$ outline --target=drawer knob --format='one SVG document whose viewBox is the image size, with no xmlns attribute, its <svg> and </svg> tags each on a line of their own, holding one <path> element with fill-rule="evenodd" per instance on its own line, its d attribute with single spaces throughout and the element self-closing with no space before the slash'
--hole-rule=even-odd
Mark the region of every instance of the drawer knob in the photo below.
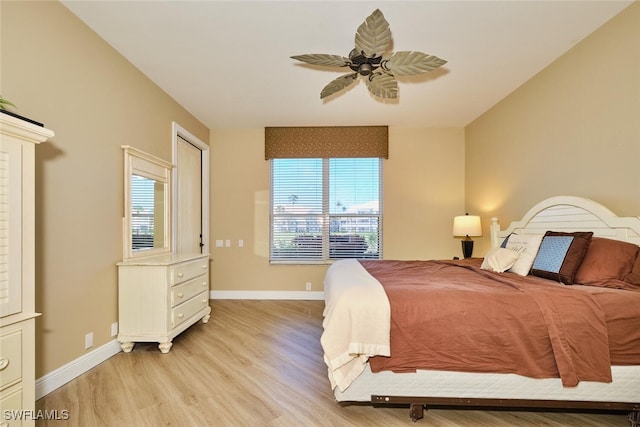
<svg viewBox="0 0 640 427">
<path fill-rule="evenodd" d="M 205 281 L 203 281 L 202 284 L 203 287 L 206 287 L 207 286 L 207 282 Z"/>
<path fill-rule="evenodd" d="M 202 266 L 202 269 L 206 269 L 207 267 L 206 263 L 205 265 L 204 263 Z"/>
<path fill-rule="evenodd" d="M 178 272 L 177 276 L 180 278 L 181 278 L 185 275 L 181 272 Z"/>
<path fill-rule="evenodd" d="M 184 315 L 183 313 L 179 313 L 177 317 L 180 319 L 181 319 L 185 316 Z"/>
<path fill-rule="evenodd" d="M 181 292 L 180 291 L 177 295 L 178 298 L 183 298 L 184 294 Z"/>
<path fill-rule="evenodd" d="M 9 359 L 7 358 L 1 358 L 0 361 L 0 371 L 4 370 L 9 364 Z"/>
</svg>

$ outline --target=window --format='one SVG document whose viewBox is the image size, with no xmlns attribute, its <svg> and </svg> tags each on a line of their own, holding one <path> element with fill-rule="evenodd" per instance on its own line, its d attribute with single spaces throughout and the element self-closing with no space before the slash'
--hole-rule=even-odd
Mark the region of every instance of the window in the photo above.
<svg viewBox="0 0 640 427">
<path fill-rule="evenodd" d="M 272 262 L 318 262 L 346 258 L 381 258 L 382 196 L 382 158 L 277 158 L 271 160 L 271 250 L 270 258 Z"/>
</svg>

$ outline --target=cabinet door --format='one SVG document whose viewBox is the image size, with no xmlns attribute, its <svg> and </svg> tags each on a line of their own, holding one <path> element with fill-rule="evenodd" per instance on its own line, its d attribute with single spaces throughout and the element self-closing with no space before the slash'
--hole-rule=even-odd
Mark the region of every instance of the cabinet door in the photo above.
<svg viewBox="0 0 640 427">
<path fill-rule="evenodd" d="M 21 260 L 22 246 L 22 146 L 20 142 L 3 137 L 0 143 L 0 317 L 21 312 L 22 264 Z"/>
</svg>

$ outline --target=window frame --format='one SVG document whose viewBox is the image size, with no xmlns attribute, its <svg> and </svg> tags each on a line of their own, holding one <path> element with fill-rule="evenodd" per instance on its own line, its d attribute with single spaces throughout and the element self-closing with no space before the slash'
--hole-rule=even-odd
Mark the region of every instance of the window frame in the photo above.
<svg viewBox="0 0 640 427">
<path fill-rule="evenodd" d="M 320 217 L 322 242 L 321 257 L 316 259 L 302 257 L 298 258 L 280 257 L 274 256 L 275 243 L 274 238 L 274 219 L 286 217 L 288 215 L 276 213 L 274 198 L 274 167 L 276 161 L 285 160 L 281 158 L 269 158 L 270 182 L 270 209 L 269 232 L 269 264 L 292 264 L 296 265 L 313 264 L 330 264 L 341 259 L 383 259 L 383 180 L 384 158 L 362 157 L 362 159 L 373 159 L 377 160 L 378 190 L 378 210 L 376 214 L 331 213 L 330 200 L 330 188 L 331 184 L 329 164 L 337 156 L 331 158 L 314 158 L 322 161 L 322 213 L 308 215 L 292 213 L 291 217 L 311 216 Z M 346 257 L 331 257 L 331 246 L 330 237 L 332 233 L 332 218 L 370 218 L 375 217 L 377 221 L 377 256 L 365 257 L 350 256 Z M 304 160 L 304 158 L 290 158 L 286 160 Z"/>
</svg>

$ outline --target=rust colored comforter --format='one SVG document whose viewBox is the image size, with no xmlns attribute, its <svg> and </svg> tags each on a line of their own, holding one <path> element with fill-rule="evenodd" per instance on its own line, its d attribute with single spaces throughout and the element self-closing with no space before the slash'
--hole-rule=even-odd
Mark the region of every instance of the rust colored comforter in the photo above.
<svg viewBox="0 0 640 427">
<path fill-rule="evenodd" d="M 364 268 L 381 283 L 387 295 L 391 307 L 390 357 L 378 356 L 368 358 L 373 371 L 413 372 L 417 369 L 432 369 L 474 372 L 514 373 L 536 378 L 561 378 L 563 386 L 576 386 L 581 380 L 611 382 L 611 364 L 640 364 L 640 292 L 594 288 L 585 286 L 568 286 L 532 276 L 523 277 L 512 273 L 495 273 L 480 269 L 480 260 L 467 260 L 457 261 L 360 261 Z"/>
</svg>

